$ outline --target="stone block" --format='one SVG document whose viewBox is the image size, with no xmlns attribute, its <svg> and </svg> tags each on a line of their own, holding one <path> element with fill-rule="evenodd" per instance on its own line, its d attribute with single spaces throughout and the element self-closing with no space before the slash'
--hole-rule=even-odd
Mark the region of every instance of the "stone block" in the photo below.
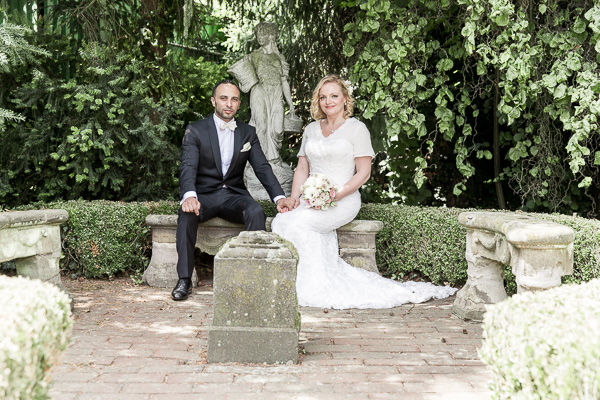
<svg viewBox="0 0 600 400">
<path fill-rule="evenodd" d="M 214 288 L 214 311 L 212 327 L 209 332 L 208 362 L 288 363 L 297 363 L 298 337 L 300 322 L 296 292 L 296 269 L 298 257 L 294 247 L 277 235 L 263 231 L 253 232 L 244 231 L 226 243 L 215 257 L 213 282 Z"/>
<path fill-rule="evenodd" d="M 340 231 L 338 234 L 338 242 L 340 248 L 355 249 L 375 249 L 376 245 L 375 234 Z"/>
<path fill-rule="evenodd" d="M 298 352 L 298 333 L 295 329 L 283 328 L 230 327 L 212 326 L 209 331 L 208 348 L 208 363 L 215 363 L 238 362 L 276 364 L 292 362 L 297 364 Z"/>
<path fill-rule="evenodd" d="M 375 249 L 347 248 L 340 248 L 340 257 L 349 264 L 355 267 L 360 268 L 379 274 L 379 272 L 375 262 Z"/>
</svg>

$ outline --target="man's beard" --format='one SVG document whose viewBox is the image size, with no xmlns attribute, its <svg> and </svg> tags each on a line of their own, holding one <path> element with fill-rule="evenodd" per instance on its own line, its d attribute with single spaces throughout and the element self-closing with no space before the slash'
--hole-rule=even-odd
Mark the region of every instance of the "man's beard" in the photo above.
<svg viewBox="0 0 600 400">
<path fill-rule="evenodd" d="M 225 109 L 218 110 L 220 109 L 215 109 L 215 113 L 222 119 L 227 121 L 232 119 L 234 118 L 236 113 L 234 111 L 230 118 L 224 114 L 224 110 L 229 110 L 233 111 L 233 110 L 229 108 L 225 108 Z"/>
</svg>

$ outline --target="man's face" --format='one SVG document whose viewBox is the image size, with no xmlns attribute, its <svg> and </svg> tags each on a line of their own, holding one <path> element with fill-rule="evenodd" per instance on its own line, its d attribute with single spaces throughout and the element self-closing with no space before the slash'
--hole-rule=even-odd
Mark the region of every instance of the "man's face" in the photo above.
<svg viewBox="0 0 600 400">
<path fill-rule="evenodd" d="M 210 98 L 212 103 L 215 108 L 215 112 L 217 116 L 226 122 L 230 121 L 234 117 L 238 110 L 240 105 L 240 93 L 237 87 L 231 84 L 220 84 L 215 91 L 215 96 Z"/>
</svg>

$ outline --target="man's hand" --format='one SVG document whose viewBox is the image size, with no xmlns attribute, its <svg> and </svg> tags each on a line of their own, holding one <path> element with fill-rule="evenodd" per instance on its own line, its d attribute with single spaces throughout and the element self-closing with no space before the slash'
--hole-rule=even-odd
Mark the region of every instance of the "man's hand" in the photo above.
<svg viewBox="0 0 600 400">
<path fill-rule="evenodd" d="M 291 197 L 281 199 L 277 201 L 277 208 L 278 212 L 283 213 L 289 211 L 290 211 L 295 208 L 299 205 L 299 200 Z"/>
<path fill-rule="evenodd" d="M 195 213 L 198 217 L 201 204 L 200 203 L 197 199 L 196 197 L 189 197 L 184 200 L 184 201 L 181 206 L 183 212 Z"/>
</svg>

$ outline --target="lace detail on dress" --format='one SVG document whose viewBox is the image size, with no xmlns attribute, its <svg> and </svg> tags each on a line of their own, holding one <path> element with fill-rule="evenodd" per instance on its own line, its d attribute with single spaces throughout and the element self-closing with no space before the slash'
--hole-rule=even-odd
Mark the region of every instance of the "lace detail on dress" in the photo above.
<svg viewBox="0 0 600 400">
<path fill-rule="evenodd" d="M 302 201 L 300 206 L 292 211 L 276 215 L 272 223 L 272 231 L 293 243 L 300 256 L 296 283 L 299 305 L 338 309 L 357 308 L 389 308 L 408 303 L 419 303 L 434 298 L 445 298 L 455 293 L 456 289 L 449 287 L 442 287 L 423 282 L 408 282 L 402 283 L 384 278 L 375 273 L 351 266 L 339 257 L 337 235 L 335 229 L 352 221 L 356 217 L 361 205 L 358 191 L 336 202 L 338 206 L 324 210 L 309 209 Z M 305 133 L 303 147 L 310 166 L 310 174 L 320 173 L 330 178 L 335 184 L 344 185 L 355 173 L 354 155 L 355 151 L 353 142 L 348 140 L 346 134 L 358 121 L 352 119 L 352 123 L 345 123 L 326 139 L 321 133 L 319 121 L 308 126 Z"/>
</svg>

